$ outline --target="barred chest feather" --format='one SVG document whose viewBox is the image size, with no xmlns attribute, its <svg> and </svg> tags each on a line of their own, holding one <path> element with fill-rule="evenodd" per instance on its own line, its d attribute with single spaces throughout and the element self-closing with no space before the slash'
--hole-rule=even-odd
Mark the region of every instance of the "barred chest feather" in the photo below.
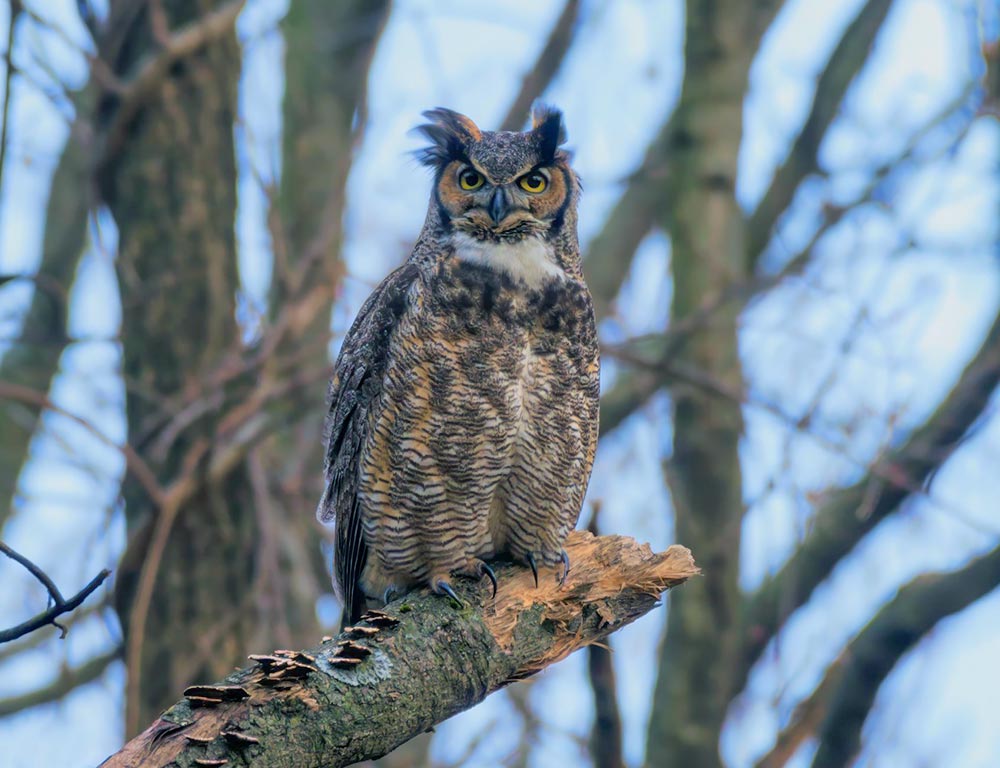
<svg viewBox="0 0 1000 768">
<path fill-rule="evenodd" d="M 359 492 L 366 540 L 378 557 L 369 561 L 361 582 L 367 594 L 378 595 L 383 588 L 432 581 L 435 575 L 467 571 L 470 562 L 506 553 L 525 563 L 530 553 L 541 566 L 558 563 L 563 541 L 579 514 L 591 468 L 596 441 L 599 375 L 596 332 L 590 294 L 582 282 L 562 273 L 532 284 L 509 273 L 450 253 L 412 287 L 407 309 L 400 317 L 377 411 L 371 415 L 373 438 L 363 460 Z"/>
</svg>

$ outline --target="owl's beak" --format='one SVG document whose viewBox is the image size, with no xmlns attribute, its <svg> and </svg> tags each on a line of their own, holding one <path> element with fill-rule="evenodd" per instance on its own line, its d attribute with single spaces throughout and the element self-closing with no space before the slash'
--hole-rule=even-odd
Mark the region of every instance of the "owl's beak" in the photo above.
<svg viewBox="0 0 1000 768">
<path fill-rule="evenodd" d="M 509 205 L 506 194 L 503 189 L 497 188 L 494 193 L 489 206 L 489 213 L 494 224 L 499 225 L 509 212 Z"/>
</svg>

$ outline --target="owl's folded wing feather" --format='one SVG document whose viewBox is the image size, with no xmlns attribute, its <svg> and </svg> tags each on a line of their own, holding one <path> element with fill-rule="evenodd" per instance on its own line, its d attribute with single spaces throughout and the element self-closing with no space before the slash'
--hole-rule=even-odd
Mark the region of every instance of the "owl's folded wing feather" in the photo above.
<svg viewBox="0 0 1000 768">
<path fill-rule="evenodd" d="M 387 276 L 366 301 L 345 338 L 330 386 L 325 469 L 326 487 L 317 510 L 317 517 L 324 522 L 335 521 L 334 583 L 343 601 L 345 621 L 354 621 L 364 608 L 364 596 L 357 587 L 368 553 L 363 534 L 362 515 L 358 497 L 361 463 L 369 437 L 370 416 L 381 394 L 384 374 L 395 329 L 407 306 L 409 290 L 420 273 L 414 264 L 405 264 Z"/>
</svg>

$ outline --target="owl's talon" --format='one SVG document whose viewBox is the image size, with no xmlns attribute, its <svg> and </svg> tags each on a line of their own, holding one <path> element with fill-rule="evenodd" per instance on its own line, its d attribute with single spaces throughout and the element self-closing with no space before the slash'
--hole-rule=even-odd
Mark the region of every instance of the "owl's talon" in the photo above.
<svg viewBox="0 0 1000 768">
<path fill-rule="evenodd" d="M 393 586 L 389 586 L 384 590 L 382 598 L 385 605 L 389 603 L 399 594 Z"/>
<path fill-rule="evenodd" d="M 564 567 L 561 577 L 559 579 L 559 585 L 561 586 L 565 585 L 570 569 L 570 563 L 568 554 L 564 548 L 561 552 L 561 561 Z"/>
<path fill-rule="evenodd" d="M 480 561 L 480 572 L 481 570 L 480 578 L 485 575 L 490 581 L 492 585 L 492 598 L 495 599 L 498 587 L 498 583 L 496 575 L 492 568 L 484 561 Z"/>
<path fill-rule="evenodd" d="M 537 565 L 535 560 L 534 553 L 530 552 L 527 555 L 527 560 L 531 570 L 534 578 L 534 583 L 537 590 L 539 585 Z"/>
<path fill-rule="evenodd" d="M 456 608 L 465 608 L 465 603 L 457 594 L 449 583 L 443 579 L 440 579 L 435 582 L 434 587 L 434 592 L 442 593 L 450 597 L 456 604 Z"/>
</svg>

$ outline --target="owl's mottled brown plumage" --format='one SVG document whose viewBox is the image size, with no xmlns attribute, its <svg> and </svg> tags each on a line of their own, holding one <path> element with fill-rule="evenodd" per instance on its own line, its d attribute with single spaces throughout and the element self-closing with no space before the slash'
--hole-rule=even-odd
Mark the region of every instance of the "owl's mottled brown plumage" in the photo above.
<svg viewBox="0 0 1000 768">
<path fill-rule="evenodd" d="M 343 343 L 331 387 L 325 491 L 317 512 L 323 521 L 336 520 L 335 581 L 344 600 L 344 622 L 356 621 L 367 601 L 424 584 L 448 593 L 453 575 L 493 575 L 483 562 L 502 554 L 531 565 L 557 565 L 564 559 L 563 542 L 579 516 L 594 459 L 598 425 L 599 355 L 591 297 L 583 280 L 576 229 L 579 183 L 560 144 L 563 136 L 560 112 L 543 107 L 534 110 L 532 131 L 483 133 L 469 118 L 441 108 L 424 114 L 433 122 L 420 128 L 432 143 L 419 157 L 435 170 L 435 185 L 425 226 L 408 261 L 389 275 L 366 301 Z"/>
</svg>

